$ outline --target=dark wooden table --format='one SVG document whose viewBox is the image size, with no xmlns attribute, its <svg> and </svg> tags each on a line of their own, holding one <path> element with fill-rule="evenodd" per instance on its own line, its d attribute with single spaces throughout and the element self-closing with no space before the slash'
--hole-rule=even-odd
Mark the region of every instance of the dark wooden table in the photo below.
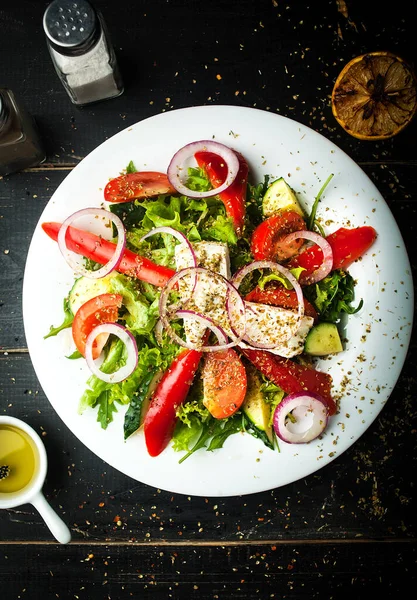
<svg viewBox="0 0 417 600">
<path fill-rule="evenodd" d="M 37 121 L 48 153 L 44 165 L 0 179 L 0 413 L 23 418 L 42 435 L 50 460 L 44 495 L 72 529 L 72 543 L 58 545 L 31 504 L 0 512 L 0 597 L 5 599 L 98 598 L 224 599 L 229 598 L 365 598 L 385 591 L 391 599 L 416 581 L 416 437 L 417 349 L 414 335 L 400 379 L 379 417 L 350 449 L 312 476 L 268 492 L 233 498 L 201 498 L 173 494 L 146 486 L 111 468 L 80 443 L 56 414 L 38 383 L 26 345 L 21 308 L 23 275 L 28 248 L 36 224 L 48 200 L 65 177 L 94 147 L 129 125 L 156 114 L 189 106 L 223 104 L 253 107 L 286 116 L 307 125 L 338 145 L 362 167 L 384 196 L 400 227 L 416 276 L 416 213 L 417 121 L 402 133 L 382 142 L 359 141 L 345 133 L 333 118 L 329 99 L 334 81 L 344 64 L 359 53 L 389 49 L 414 64 L 416 46 L 411 4 L 402 0 L 389 7 L 361 1 L 285 2 L 278 0 L 156 0 L 152 2 L 96 0 L 108 23 L 125 82 L 125 92 L 119 98 L 81 109 L 71 104 L 52 67 L 41 26 L 46 1 L 17 0 L 0 4 L 0 85 L 15 90 Z"/>
</svg>

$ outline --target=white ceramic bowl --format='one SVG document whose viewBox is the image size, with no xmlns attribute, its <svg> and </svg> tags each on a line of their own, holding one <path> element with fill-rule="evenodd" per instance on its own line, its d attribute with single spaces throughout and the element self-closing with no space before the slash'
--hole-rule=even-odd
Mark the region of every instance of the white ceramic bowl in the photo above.
<svg viewBox="0 0 417 600">
<path fill-rule="evenodd" d="M 71 534 L 67 526 L 52 508 L 45 498 L 42 492 L 42 488 L 46 477 L 48 464 L 47 455 L 44 445 L 39 435 L 28 424 L 21 420 L 10 416 L 0 416 L 0 425 L 9 425 L 18 429 L 27 434 L 32 441 L 35 454 L 36 469 L 34 475 L 28 484 L 21 489 L 15 492 L 0 493 L 0 509 L 8 509 L 29 503 L 33 505 L 38 511 L 54 536 L 60 543 L 68 543 L 71 539 Z"/>
</svg>

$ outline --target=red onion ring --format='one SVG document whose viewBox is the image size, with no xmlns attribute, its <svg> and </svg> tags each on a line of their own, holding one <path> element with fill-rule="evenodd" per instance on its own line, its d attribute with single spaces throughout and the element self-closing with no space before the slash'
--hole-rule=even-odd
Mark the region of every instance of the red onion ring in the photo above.
<svg viewBox="0 0 417 600">
<path fill-rule="evenodd" d="M 86 208 L 75 212 L 64 220 L 58 233 L 57 242 L 60 250 L 66 261 L 75 273 L 92 279 L 96 279 L 104 277 L 117 268 L 122 258 L 126 245 L 126 235 L 123 223 L 119 217 L 108 210 L 97 208 Z M 112 258 L 103 266 L 97 270 L 93 271 L 85 268 L 81 263 L 76 261 L 75 258 L 82 260 L 79 255 L 69 250 L 66 244 L 66 235 L 68 227 L 76 220 L 85 216 L 93 216 L 96 218 L 105 218 L 113 223 L 117 229 L 118 237 L 116 248 Z"/>
<path fill-rule="evenodd" d="M 197 267 L 197 260 L 196 255 L 192 246 L 188 239 L 183 233 L 178 231 L 171 227 L 167 226 L 160 226 L 153 229 L 143 236 L 141 237 L 139 241 L 143 241 L 148 238 L 156 234 L 160 233 L 164 233 L 169 234 L 173 236 L 181 243 L 188 247 L 192 264 L 191 266 Z"/>
<path fill-rule="evenodd" d="M 312 241 L 320 247 L 323 253 L 323 262 L 318 268 L 309 275 L 304 278 L 304 284 L 307 285 L 315 283 L 323 279 L 332 271 L 333 265 L 333 254 L 332 247 L 326 239 L 320 235 L 314 232 L 306 230 L 300 230 L 288 234 L 282 238 L 283 243 L 290 242 L 302 238 Z"/>
<path fill-rule="evenodd" d="M 226 190 L 234 181 L 237 175 L 239 168 L 239 161 L 237 156 L 234 151 L 225 145 L 211 140 L 202 140 L 187 144 L 175 153 L 169 164 L 167 171 L 168 178 L 172 186 L 181 194 L 193 198 L 204 198 L 214 196 Z M 196 152 L 211 152 L 221 157 L 227 165 L 228 171 L 227 176 L 223 184 L 209 191 L 194 191 L 189 189 L 184 183 L 188 175 L 188 169 L 182 165 L 192 156 L 193 158 Z"/>
<path fill-rule="evenodd" d="M 310 392 L 298 392 L 286 396 L 277 406 L 274 412 L 273 421 L 274 430 L 277 436 L 284 442 L 297 444 L 310 442 L 320 436 L 326 427 L 329 419 L 328 408 L 323 398 L 317 394 Z M 290 413 L 296 419 L 296 423 L 287 418 Z"/>
<path fill-rule="evenodd" d="M 219 273 L 210 270 L 203 267 L 187 267 L 177 272 L 170 278 L 161 291 L 159 302 L 159 312 L 161 321 L 168 334 L 171 338 L 184 347 L 206 351 L 223 350 L 235 346 L 242 341 L 246 329 L 244 301 L 233 284 Z M 237 333 L 235 327 L 231 326 L 231 334 L 226 334 L 233 340 L 230 343 L 216 346 L 202 346 L 188 343 L 178 336 L 173 330 L 169 322 L 169 317 L 178 313 L 179 309 L 178 304 L 172 306 L 168 306 L 169 294 L 176 288 L 178 281 L 191 274 L 198 278 L 198 274 L 205 274 L 218 279 L 226 286 L 229 302 L 231 302 L 230 297 L 233 293 L 235 296 L 235 305 L 240 307 L 240 312 L 243 324 L 241 333 Z M 207 326 L 217 335 L 212 326 L 222 330 L 213 320 L 194 311 L 188 311 L 197 315 L 201 322 L 201 318 L 207 319 Z M 230 320 L 230 314 L 231 308 L 229 303 L 229 308 L 226 313 Z M 188 302 L 183 302 L 185 307 Z"/>
<path fill-rule="evenodd" d="M 95 376 L 107 383 L 118 383 L 122 381 L 132 374 L 137 365 L 138 359 L 138 350 L 135 338 L 132 333 L 128 331 L 125 327 L 115 323 L 102 323 L 93 329 L 87 337 L 86 341 L 85 354 L 86 361 L 89 368 Z M 126 346 L 128 355 L 126 364 L 116 372 L 107 374 L 100 370 L 92 356 L 92 351 L 93 343 L 97 336 L 104 333 L 116 335 Z"/>
<path fill-rule="evenodd" d="M 246 309 L 245 302 L 242 298 L 234 284 L 227 280 L 226 303 L 226 308 L 231 330 L 231 331 L 236 338 L 244 339 L 246 332 Z M 243 319 L 243 331 L 240 335 L 234 324 L 234 320 L 237 315 L 238 319 Z M 235 301 L 233 302 L 231 298 L 232 295 L 234 295 Z"/>
<path fill-rule="evenodd" d="M 232 277 L 231 282 L 238 290 L 244 278 L 252 271 L 258 269 L 268 269 L 277 272 L 288 280 L 293 287 L 296 293 L 298 302 L 297 315 L 297 319 L 292 327 L 289 327 L 288 337 L 280 341 L 280 343 L 274 346 L 266 345 L 261 345 L 251 339 L 246 334 L 243 339 L 249 344 L 255 348 L 271 349 L 282 345 L 292 337 L 299 328 L 301 319 L 304 315 L 304 298 L 301 286 L 300 285 L 292 273 L 286 268 L 279 264 L 272 261 L 263 260 L 261 261 L 255 261 L 245 266 L 236 272 L 236 274 Z"/>
<path fill-rule="evenodd" d="M 163 343 L 162 335 L 163 329 L 163 325 L 161 320 L 159 318 L 154 328 L 155 336 L 157 343 L 161 346 Z"/>
<path fill-rule="evenodd" d="M 168 307 L 168 302 L 170 293 L 178 289 L 177 282 L 190 272 L 190 268 L 194 272 L 195 267 L 189 267 L 176 272 L 165 284 L 162 288 L 159 299 L 159 310 L 160 320 L 164 328 L 166 328 L 168 323 L 167 318 L 167 313 L 174 312 L 185 302 L 175 304 Z M 194 276 L 193 290 L 195 288 L 196 282 L 195 273 Z M 185 303 L 189 300 L 188 298 Z"/>
<path fill-rule="evenodd" d="M 224 330 L 219 326 L 210 318 L 194 311 L 183 309 L 181 309 L 172 314 L 175 316 L 192 321 L 196 321 L 212 331 L 216 336 L 219 342 L 217 345 L 207 345 L 195 344 L 185 341 L 176 334 L 169 325 L 167 331 L 171 338 L 180 345 L 189 349 L 207 352 L 213 352 L 227 349 L 236 345 L 236 342 L 227 342 L 228 338 Z"/>
</svg>

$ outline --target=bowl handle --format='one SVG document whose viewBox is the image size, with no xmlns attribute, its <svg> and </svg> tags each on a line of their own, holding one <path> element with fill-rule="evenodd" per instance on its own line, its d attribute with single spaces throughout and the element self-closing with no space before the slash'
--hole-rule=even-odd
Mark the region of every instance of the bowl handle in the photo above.
<svg viewBox="0 0 417 600">
<path fill-rule="evenodd" d="M 42 492 L 38 492 L 30 502 L 38 511 L 53 535 L 60 543 L 65 544 L 69 543 L 71 539 L 71 532 L 67 526 L 52 508 L 45 498 Z"/>
</svg>

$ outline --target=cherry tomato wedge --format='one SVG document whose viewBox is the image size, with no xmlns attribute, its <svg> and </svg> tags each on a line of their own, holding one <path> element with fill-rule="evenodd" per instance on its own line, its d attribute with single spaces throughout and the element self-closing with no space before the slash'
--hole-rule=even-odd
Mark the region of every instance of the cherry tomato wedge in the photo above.
<svg viewBox="0 0 417 600">
<path fill-rule="evenodd" d="M 332 248 L 333 254 L 333 269 L 342 269 L 346 270 L 352 263 L 363 255 L 372 245 L 376 239 L 377 235 L 376 230 L 370 226 L 363 226 L 350 229 L 344 228 L 340 228 L 325 238 Z M 323 255 L 322 251 L 318 245 L 314 245 L 305 249 L 298 255 L 291 259 L 287 267 L 292 268 L 300 266 L 306 270 L 301 273 L 299 281 L 302 285 L 306 277 L 319 267 L 323 259 Z"/>
<path fill-rule="evenodd" d="M 238 237 L 242 234 L 244 224 L 246 208 L 246 200 L 248 176 L 248 165 L 246 160 L 240 153 L 235 151 L 239 161 L 239 169 L 236 177 L 233 183 L 223 192 L 218 195 L 225 207 L 227 216 L 231 217 Z M 227 167 L 222 158 L 213 153 L 201 151 L 194 154 L 200 168 L 204 169 L 213 187 L 219 187 L 225 181 L 227 174 Z"/>
<path fill-rule="evenodd" d="M 79 308 L 74 317 L 72 325 L 72 333 L 75 345 L 80 353 L 85 357 L 85 351 L 86 339 L 93 328 L 102 323 L 107 322 L 116 322 L 118 318 L 118 310 L 122 305 L 122 296 L 118 294 L 112 294 L 106 293 L 97 296 L 89 300 Z M 107 334 L 97 337 L 93 344 L 93 348 L 92 355 L 94 359 L 98 358 L 108 337 Z"/>
<path fill-rule="evenodd" d="M 288 290 L 278 282 L 269 282 L 263 289 L 256 287 L 245 296 L 245 300 L 275 306 L 292 310 L 297 310 L 298 306 L 298 300 L 296 292 L 292 289 Z M 313 305 L 304 297 L 304 309 L 305 315 L 313 318 L 315 322 L 318 320 L 318 315 Z"/>
<path fill-rule="evenodd" d="M 256 260 L 266 260 L 283 261 L 295 255 L 303 244 L 305 240 L 299 239 L 289 243 L 283 243 L 282 239 L 289 233 L 306 229 L 306 224 L 303 218 L 296 211 L 287 210 L 273 215 L 262 222 L 253 232 L 251 243 L 251 250 L 252 254 Z"/>
<path fill-rule="evenodd" d="M 226 418 L 232 415 L 239 409 L 243 402 L 245 397 L 247 386 L 247 379 L 245 369 L 237 353 L 234 349 L 230 348 L 229 349 L 208 353 L 205 359 L 203 370 L 203 374 L 204 404 L 214 418 L 221 419 Z"/>
<path fill-rule="evenodd" d="M 177 194 L 176 190 L 171 185 L 166 174 L 158 172 L 148 171 L 129 173 L 123 174 L 118 177 L 111 180 L 106 184 L 104 191 L 104 197 L 107 202 L 117 203 L 128 202 L 137 199 L 142 199 L 155 196 L 162 194 Z"/>
</svg>

